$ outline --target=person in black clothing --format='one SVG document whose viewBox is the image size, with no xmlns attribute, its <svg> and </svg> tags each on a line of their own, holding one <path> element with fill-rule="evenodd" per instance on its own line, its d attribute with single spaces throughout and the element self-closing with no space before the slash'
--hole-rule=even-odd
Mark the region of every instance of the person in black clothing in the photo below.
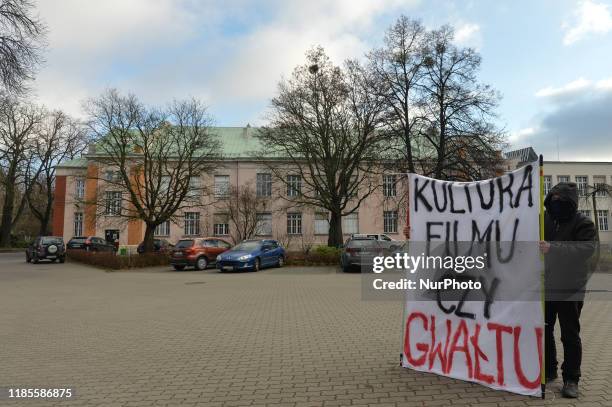
<svg viewBox="0 0 612 407">
<path fill-rule="evenodd" d="M 587 217 L 577 212 L 578 200 L 576 183 L 559 183 L 551 189 L 545 199 L 545 241 L 540 242 L 540 249 L 545 255 L 545 283 L 546 291 L 545 314 L 545 364 L 546 382 L 553 381 L 557 378 L 557 358 L 554 337 L 554 327 L 558 318 L 560 324 L 564 358 L 562 366 L 563 387 L 562 396 L 569 398 L 578 398 L 578 384 L 581 374 L 582 346 L 580 336 L 580 316 L 584 298 L 585 287 L 589 277 L 589 260 L 595 249 L 596 233 L 594 223 Z"/>
</svg>

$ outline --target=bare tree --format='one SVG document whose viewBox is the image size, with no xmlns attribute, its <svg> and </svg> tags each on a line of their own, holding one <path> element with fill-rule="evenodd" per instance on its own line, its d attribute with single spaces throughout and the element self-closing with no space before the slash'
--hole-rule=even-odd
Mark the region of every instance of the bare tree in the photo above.
<svg viewBox="0 0 612 407">
<path fill-rule="evenodd" d="M 175 101 L 164 109 L 147 108 L 132 95 L 122 96 L 115 90 L 110 90 L 97 98 L 89 100 L 86 106 L 89 116 L 88 125 L 95 140 L 95 154 L 91 155 L 102 166 L 116 172 L 114 176 L 102 178 L 101 187 L 95 202 L 89 203 L 97 205 L 99 211 L 109 214 L 109 207 L 113 215 L 126 220 L 143 221 L 145 225 L 144 246 L 146 252 L 153 251 L 154 232 L 157 226 L 169 220 L 177 222 L 180 211 L 202 205 L 202 195 L 210 189 L 202 182 L 202 177 L 214 168 L 214 159 L 219 157 L 219 141 L 209 128 L 212 121 L 205 106 L 198 100 Z M 114 208 L 115 200 L 105 193 L 110 189 L 120 193 L 119 208 Z"/>
<path fill-rule="evenodd" d="M 258 215 L 265 210 L 268 203 L 269 199 L 257 195 L 252 185 L 248 184 L 241 186 L 232 186 L 226 199 L 220 200 L 216 207 L 227 217 L 230 229 L 230 236 L 234 244 L 236 244 L 246 239 L 252 238 L 261 232 L 261 220 Z"/>
<path fill-rule="evenodd" d="M 384 119 L 385 131 L 389 136 L 389 148 L 397 152 L 397 158 L 394 162 L 397 169 L 401 171 L 417 172 L 415 162 L 422 157 L 419 140 L 424 121 L 420 87 L 424 72 L 423 66 L 426 34 L 426 30 L 420 22 L 402 16 L 386 31 L 383 47 L 373 50 L 367 54 L 368 67 L 372 72 L 374 79 L 370 91 L 381 96 L 384 102 L 385 112 Z"/>
<path fill-rule="evenodd" d="M 0 0 L 0 80 L 7 91 L 21 94 L 26 88 L 24 82 L 32 79 L 35 70 L 41 61 L 41 55 L 45 40 L 46 28 L 42 21 L 34 13 L 34 3 L 28 0 Z"/>
<path fill-rule="evenodd" d="M 272 99 L 272 108 L 269 127 L 264 127 L 257 136 L 266 149 L 265 156 L 271 154 L 281 159 L 273 161 L 270 167 L 276 179 L 286 186 L 289 194 L 282 194 L 283 198 L 297 205 L 308 205 L 328 210 L 330 214 L 330 225 L 328 245 L 335 247 L 343 243 L 341 216 L 355 212 L 376 187 L 371 177 L 378 159 L 382 153 L 379 148 L 382 135 L 378 130 L 380 126 L 383 104 L 378 96 L 369 92 L 368 73 L 355 62 L 347 61 L 343 67 L 334 66 L 321 47 L 308 51 L 306 64 L 297 67 L 290 78 L 279 83 L 277 96 Z M 299 178 L 299 190 L 297 190 L 296 178 L 286 176 L 292 174 Z"/>
<path fill-rule="evenodd" d="M 34 142 L 33 151 L 35 163 L 40 169 L 38 177 L 33 180 L 32 190 L 27 198 L 30 211 L 40 223 L 39 234 L 44 235 L 50 233 L 49 226 L 52 213 L 54 194 L 54 188 L 56 176 L 56 166 L 63 161 L 74 158 L 82 153 L 87 146 L 85 129 L 82 125 L 61 111 L 46 112 L 41 124 L 38 136 Z"/>
<path fill-rule="evenodd" d="M 0 97 L 0 165 L 3 169 L 2 186 L 4 191 L 1 222 L 0 223 L 0 246 L 10 246 L 12 229 L 18 221 L 27 205 L 27 199 L 34 185 L 34 181 L 40 176 L 41 166 L 36 166 L 35 149 L 40 124 L 42 120 L 42 112 L 40 108 L 11 96 Z"/>
<path fill-rule="evenodd" d="M 430 33 L 426 44 L 424 65 L 425 75 L 421 85 L 427 112 L 428 130 L 423 133 L 435 152 L 431 174 L 436 178 L 458 178 L 471 179 L 483 176 L 483 171 L 491 171 L 497 167 L 502 158 L 499 152 L 503 146 L 503 135 L 498 131 L 493 123 L 494 111 L 498 104 L 499 96 L 490 86 L 479 83 L 476 75 L 481 63 L 481 56 L 471 48 L 460 48 L 453 43 L 454 33 L 452 27 L 445 26 Z"/>
</svg>

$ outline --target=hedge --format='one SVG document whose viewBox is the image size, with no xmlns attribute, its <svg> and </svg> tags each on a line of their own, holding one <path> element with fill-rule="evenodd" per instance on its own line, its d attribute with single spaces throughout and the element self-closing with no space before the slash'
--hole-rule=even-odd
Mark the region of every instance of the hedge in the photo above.
<svg viewBox="0 0 612 407">
<path fill-rule="evenodd" d="M 330 265 L 339 265 L 342 249 L 325 246 L 316 246 L 306 253 L 302 252 L 295 252 L 291 251 L 287 252 L 286 264 L 290 265 L 305 266 Z"/>
<path fill-rule="evenodd" d="M 71 260 L 98 267 L 115 270 L 130 269 L 157 266 L 169 265 L 169 258 L 167 254 L 158 254 L 154 253 L 122 256 L 111 252 L 92 252 L 80 250 L 67 250 L 67 257 Z"/>
</svg>

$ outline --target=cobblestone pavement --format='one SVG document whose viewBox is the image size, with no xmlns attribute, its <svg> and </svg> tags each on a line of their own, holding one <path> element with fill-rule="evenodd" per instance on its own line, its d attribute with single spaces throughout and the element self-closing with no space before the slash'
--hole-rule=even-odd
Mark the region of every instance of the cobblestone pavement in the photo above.
<svg viewBox="0 0 612 407">
<path fill-rule="evenodd" d="M 215 405 L 239 406 L 246 405 L 344 406 L 353 405 L 441 406 L 536 406 L 541 405 L 612 406 L 612 316 L 612 303 L 601 301 L 586 304 L 583 312 L 584 356 L 582 399 L 571 404 L 559 398 L 559 384 L 551 386 L 547 401 L 493 391 L 481 386 L 404 369 L 398 367 L 402 310 L 399 302 L 361 301 L 360 275 L 339 273 L 334 269 L 273 269 L 256 273 L 172 272 L 164 267 L 144 272 L 109 272 L 73 264 L 26 264 L 21 254 L 0 254 L 0 387 L 74 387 L 77 397 L 70 401 L 0 401 L 0 405 L 116 406 Z"/>
</svg>

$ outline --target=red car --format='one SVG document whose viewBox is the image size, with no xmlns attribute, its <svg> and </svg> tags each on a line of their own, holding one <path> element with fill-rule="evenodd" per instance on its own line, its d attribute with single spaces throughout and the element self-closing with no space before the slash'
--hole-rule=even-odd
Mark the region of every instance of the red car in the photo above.
<svg viewBox="0 0 612 407">
<path fill-rule="evenodd" d="M 175 270 L 182 270 L 186 267 L 193 267 L 197 270 L 204 270 L 211 264 L 215 264 L 218 255 L 230 249 L 233 246 L 228 242 L 222 239 L 214 237 L 208 237 L 204 238 L 200 238 L 182 239 L 177 242 L 172 251 L 170 261 Z"/>
</svg>

